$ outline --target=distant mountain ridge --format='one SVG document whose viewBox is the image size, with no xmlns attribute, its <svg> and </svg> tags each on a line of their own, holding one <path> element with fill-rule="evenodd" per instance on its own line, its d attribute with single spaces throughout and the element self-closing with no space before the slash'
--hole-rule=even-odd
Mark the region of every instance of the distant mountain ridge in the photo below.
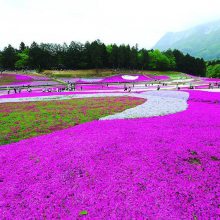
<svg viewBox="0 0 220 220">
<path fill-rule="evenodd" d="M 185 31 L 173 33 L 174 32 L 169 32 L 164 35 L 156 44 L 153 49 L 158 49 L 163 51 L 169 49 L 176 49 L 180 50 L 185 53 L 188 53 L 193 56 L 203 58 L 206 60 L 220 59 L 220 20 L 217 21 L 208 23 L 191 28 Z"/>
</svg>

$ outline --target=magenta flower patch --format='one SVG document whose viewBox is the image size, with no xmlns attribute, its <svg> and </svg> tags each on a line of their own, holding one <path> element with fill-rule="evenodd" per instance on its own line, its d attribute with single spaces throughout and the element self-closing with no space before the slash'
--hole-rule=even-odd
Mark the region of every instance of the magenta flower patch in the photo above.
<svg viewBox="0 0 220 220">
<path fill-rule="evenodd" d="M 170 115 L 159 117 L 126 120 L 96 121 L 84 124 L 50 134 L 28 139 L 20 142 L 0 147 L 0 219 L 26 219 L 30 218 L 43 219 L 78 219 L 82 218 L 95 219 L 220 219 L 220 152 L 219 148 L 220 138 L 220 104 L 215 100 L 220 101 L 220 93 L 213 93 L 190 91 L 189 107 L 185 111 Z"/>
</svg>

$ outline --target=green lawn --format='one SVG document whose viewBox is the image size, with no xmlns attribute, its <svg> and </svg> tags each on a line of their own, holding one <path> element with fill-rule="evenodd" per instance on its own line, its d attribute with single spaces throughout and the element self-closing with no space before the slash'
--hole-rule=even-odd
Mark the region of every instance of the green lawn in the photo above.
<svg viewBox="0 0 220 220">
<path fill-rule="evenodd" d="M 170 71 L 163 71 L 165 72 L 159 71 L 143 71 L 144 74 L 146 74 L 159 75 L 157 76 L 161 75 L 165 75 L 169 77 L 173 80 L 182 79 L 188 79 L 189 77 L 185 74 L 180 72 Z"/>
<path fill-rule="evenodd" d="M 48 133 L 90 121 L 97 120 L 102 117 L 116 113 L 143 103 L 146 100 L 132 97 L 106 97 L 104 98 L 92 98 L 52 101 L 13 103 L 4 103 L 0 104 L 0 145 L 18 141 L 23 139 Z"/>
</svg>

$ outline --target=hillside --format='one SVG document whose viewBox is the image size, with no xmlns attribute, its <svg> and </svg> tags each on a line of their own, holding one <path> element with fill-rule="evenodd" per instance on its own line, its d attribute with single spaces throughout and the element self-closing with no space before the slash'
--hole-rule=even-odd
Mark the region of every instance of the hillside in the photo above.
<svg viewBox="0 0 220 220">
<path fill-rule="evenodd" d="M 193 28 L 189 29 L 185 31 L 173 33 L 171 32 L 165 34 L 157 43 L 154 47 L 154 49 L 165 50 L 169 49 L 169 48 L 173 49 L 177 49 L 180 50 L 185 53 L 188 53 L 193 56 L 198 57 L 204 58 L 206 60 L 220 59 L 220 20 L 217 21 L 197 26 Z"/>
</svg>

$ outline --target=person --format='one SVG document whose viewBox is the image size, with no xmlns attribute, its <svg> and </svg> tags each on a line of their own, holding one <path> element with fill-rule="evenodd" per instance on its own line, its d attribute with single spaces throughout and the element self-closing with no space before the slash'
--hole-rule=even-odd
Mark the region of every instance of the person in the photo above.
<svg viewBox="0 0 220 220">
<path fill-rule="evenodd" d="M 211 83 L 209 83 L 209 89 L 211 89 Z"/>
<path fill-rule="evenodd" d="M 158 92 L 160 89 L 160 85 L 158 85 L 157 88 Z"/>
<path fill-rule="evenodd" d="M 7 87 L 7 93 L 10 94 L 10 87 Z"/>
<path fill-rule="evenodd" d="M 128 90 L 128 92 L 131 92 L 131 87 L 129 87 Z"/>
<path fill-rule="evenodd" d="M 14 92 L 17 93 L 17 91 L 15 87 L 14 88 Z"/>
</svg>

